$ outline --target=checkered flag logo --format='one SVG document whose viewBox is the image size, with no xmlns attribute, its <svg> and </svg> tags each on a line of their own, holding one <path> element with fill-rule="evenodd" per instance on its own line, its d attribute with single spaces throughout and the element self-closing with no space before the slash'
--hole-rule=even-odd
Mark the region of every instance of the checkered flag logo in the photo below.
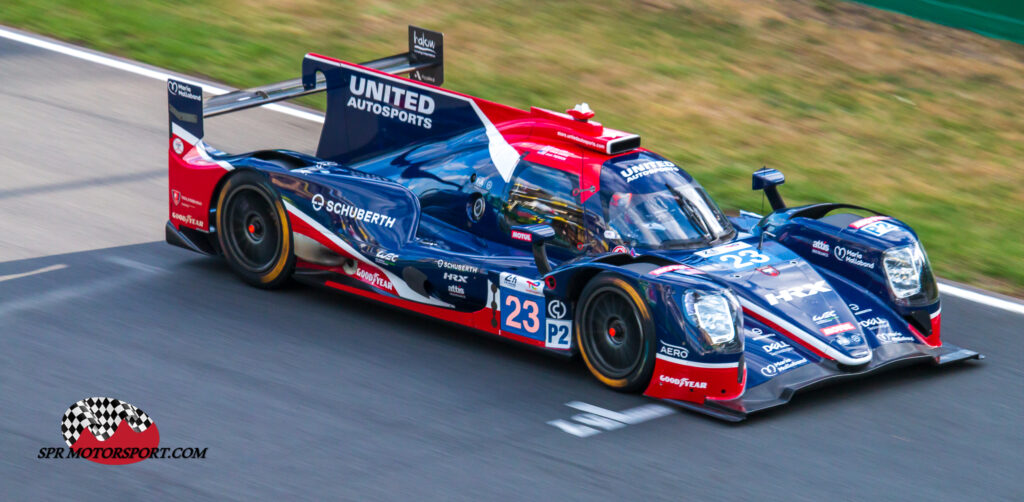
<svg viewBox="0 0 1024 502">
<path fill-rule="evenodd" d="M 102 397 L 92 397 L 77 402 L 68 409 L 63 418 L 61 429 L 66 443 L 70 448 L 78 440 L 82 432 L 87 427 L 99 441 L 104 441 L 113 436 L 122 421 L 126 421 L 133 431 L 141 433 L 153 424 L 152 420 L 141 410 L 129 403 L 112 398 Z"/>
</svg>

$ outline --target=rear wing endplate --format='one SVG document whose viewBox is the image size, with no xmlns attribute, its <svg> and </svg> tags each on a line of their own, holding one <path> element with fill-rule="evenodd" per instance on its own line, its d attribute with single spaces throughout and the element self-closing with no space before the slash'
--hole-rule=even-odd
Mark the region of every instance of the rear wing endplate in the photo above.
<svg viewBox="0 0 1024 502">
<path fill-rule="evenodd" d="M 442 85 L 444 78 L 443 55 L 443 34 L 410 25 L 408 29 L 408 52 L 362 63 L 359 65 L 393 74 L 409 74 L 409 78 L 437 86 Z M 202 117 L 210 117 L 320 92 L 327 90 L 325 77 L 318 73 L 315 79 L 309 79 L 310 83 L 304 84 L 303 77 L 249 89 L 233 91 L 208 99 L 202 109 Z"/>
</svg>

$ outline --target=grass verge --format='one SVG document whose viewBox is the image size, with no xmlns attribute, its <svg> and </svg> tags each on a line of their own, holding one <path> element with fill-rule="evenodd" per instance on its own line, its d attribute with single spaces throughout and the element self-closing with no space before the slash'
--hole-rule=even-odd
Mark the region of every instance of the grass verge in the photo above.
<svg viewBox="0 0 1024 502">
<path fill-rule="evenodd" d="M 1024 297 L 1024 168 L 1024 47 L 858 5 L 828 0 L 663 0 L 591 2 L 569 1 L 541 5 L 524 0 L 462 2 L 382 1 L 367 7 L 360 2 L 317 0 L 218 0 L 141 1 L 5 0 L 0 22 L 145 62 L 243 87 L 297 77 L 302 54 L 313 51 L 357 61 L 405 50 L 405 25 L 412 23 L 446 32 L 446 87 L 521 107 L 534 105 L 557 109 L 587 100 L 607 125 L 643 135 L 645 145 L 686 166 L 725 208 L 761 209 L 761 196 L 749 190 L 749 173 L 764 164 L 784 170 L 789 181 L 782 191 L 790 204 L 838 201 L 867 205 L 905 220 L 917 229 L 940 276 Z"/>
</svg>

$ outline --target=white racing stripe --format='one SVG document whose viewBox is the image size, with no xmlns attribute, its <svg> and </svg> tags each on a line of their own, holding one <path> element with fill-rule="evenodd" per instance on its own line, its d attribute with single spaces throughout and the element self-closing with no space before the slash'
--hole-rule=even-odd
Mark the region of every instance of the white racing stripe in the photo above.
<svg viewBox="0 0 1024 502">
<path fill-rule="evenodd" d="M 676 364 L 695 367 L 720 369 L 725 368 L 737 368 L 739 363 L 738 362 L 732 363 L 707 363 L 691 361 L 675 358 L 662 354 L 657 354 L 656 358 Z"/>
<path fill-rule="evenodd" d="M 171 78 L 193 85 L 200 85 L 205 92 L 215 95 L 226 94 L 229 90 L 165 71 L 153 69 L 137 64 L 84 50 L 67 45 L 24 34 L 0 27 L 0 37 L 17 42 L 99 64 L 149 78 L 164 81 Z M 942 293 L 1007 311 L 1024 315 L 1024 304 L 1005 300 L 940 282 L 940 289 Z M 291 116 L 323 124 L 324 118 L 322 114 L 297 109 L 276 104 L 263 105 L 264 108 Z"/>
</svg>

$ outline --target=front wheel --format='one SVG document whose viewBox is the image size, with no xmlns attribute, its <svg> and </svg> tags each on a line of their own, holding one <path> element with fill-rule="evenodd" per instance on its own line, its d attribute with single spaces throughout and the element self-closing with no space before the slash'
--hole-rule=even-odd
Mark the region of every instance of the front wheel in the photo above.
<svg viewBox="0 0 1024 502">
<path fill-rule="evenodd" d="M 231 269 L 249 284 L 268 289 L 282 286 L 291 275 L 295 264 L 291 233 L 287 216 L 283 205 L 275 190 L 264 177 L 252 172 L 241 172 L 229 178 L 225 183 L 218 198 L 216 214 L 218 242 Z"/>
<path fill-rule="evenodd" d="M 654 369 L 656 348 L 656 337 L 649 311 L 636 289 L 626 281 L 610 273 L 602 273 L 589 282 L 582 292 L 576 320 L 576 341 L 583 359 L 592 374 L 606 386 L 624 392 L 636 392 L 644 389 L 648 385 Z"/>
</svg>

